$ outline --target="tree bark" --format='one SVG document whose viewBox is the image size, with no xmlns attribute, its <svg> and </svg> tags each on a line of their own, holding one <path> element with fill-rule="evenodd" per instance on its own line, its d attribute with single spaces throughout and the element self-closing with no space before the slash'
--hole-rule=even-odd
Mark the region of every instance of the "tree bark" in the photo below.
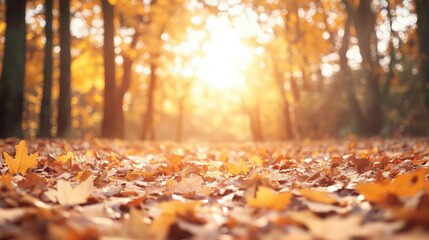
<svg viewBox="0 0 429 240">
<path fill-rule="evenodd" d="M 428 46 L 429 40 L 429 0 L 415 0 L 417 16 L 417 30 L 419 41 L 420 65 L 420 74 L 422 81 L 422 83 L 424 94 L 426 108 L 429 112 L 429 44 Z"/>
<path fill-rule="evenodd" d="M 60 83 L 58 115 L 58 128 L 57 137 L 71 137 L 71 51 L 70 53 L 71 46 L 70 23 L 70 0 L 60 0 L 60 49 L 61 47 L 60 56 Z"/>
<path fill-rule="evenodd" d="M 107 138 L 114 138 L 118 137 L 118 129 L 119 131 L 117 110 L 120 106 L 116 100 L 117 96 L 115 78 L 115 64 L 114 41 L 114 7 L 106 0 L 102 0 L 102 6 L 104 25 L 104 43 L 103 47 L 104 61 L 104 80 L 105 84 L 104 89 L 104 98 L 103 117 L 101 133 L 102 137 Z"/>
<path fill-rule="evenodd" d="M 365 120 L 360 106 L 355 93 L 353 85 L 354 79 L 350 68 L 348 64 L 348 59 L 346 55 L 349 48 L 350 32 L 350 16 L 346 22 L 344 29 L 344 33 L 339 51 L 340 63 L 340 68 L 342 75 L 342 85 L 346 93 L 348 102 L 352 116 L 360 133 L 364 133 L 366 131 L 365 124 Z"/>
<path fill-rule="evenodd" d="M 146 113 L 144 116 L 143 126 L 142 130 L 141 139 L 144 140 L 155 140 L 155 136 L 153 123 L 154 113 L 154 94 L 156 87 L 156 82 L 157 78 L 156 73 L 157 68 L 156 64 L 152 62 L 151 64 L 150 62 L 150 69 L 151 71 L 150 75 L 148 91 L 147 96 L 147 102 Z"/>
<path fill-rule="evenodd" d="M 6 0 L 6 21 L 5 44 L 4 56 L 0 86 L 0 138 L 10 137 L 14 136 L 18 137 L 22 137 L 23 134 L 21 125 L 23 112 L 25 67 L 26 59 L 26 26 L 25 22 L 26 0 Z"/>
<path fill-rule="evenodd" d="M 40 118 L 40 122 L 39 137 L 51 137 L 51 106 L 52 84 L 53 58 L 52 54 L 53 42 L 53 34 L 52 25 L 53 13 L 52 15 L 53 7 L 53 0 L 45 0 L 45 37 L 46 39 L 44 51 L 44 66 L 43 71 L 44 75 L 43 86 L 43 91 L 41 107 Z"/>
<path fill-rule="evenodd" d="M 365 123 L 365 135 L 374 135 L 379 133 L 383 125 L 383 114 L 381 106 L 382 101 L 379 80 L 380 76 L 379 73 L 380 67 L 374 56 L 376 55 L 377 41 L 375 30 L 376 17 L 371 8 L 371 0 L 360 0 L 358 7 L 355 11 L 347 0 L 343 0 L 347 12 L 354 24 L 356 31 L 360 53 L 362 57 L 362 68 L 364 71 L 367 82 L 366 87 L 367 85 L 368 100 Z"/>
</svg>

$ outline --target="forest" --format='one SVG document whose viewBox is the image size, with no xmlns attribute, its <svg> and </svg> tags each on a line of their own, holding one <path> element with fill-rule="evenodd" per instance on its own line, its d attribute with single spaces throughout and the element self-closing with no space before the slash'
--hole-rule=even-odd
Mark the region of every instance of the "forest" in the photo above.
<svg viewBox="0 0 429 240">
<path fill-rule="evenodd" d="M 116 1 L 20 1 L 4 1 L 1 5 L 0 25 L 2 66 L 0 90 L 0 137 L 73 137 L 96 136 L 100 137 L 149 140 L 270 141 L 293 139 L 316 139 L 352 136 L 424 136 L 428 134 L 429 86 L 428 46 L 420 43 L 429 42 L 428 1 L 309 1 L 200 1 L 196 0 Z"/>
<path fill-rule="evenodd" d="M 413 240 L 429 239 L 429 0 L 78 0 L 0 0 L 0 239 L 129 240 L 133 239 L 276 240 L 370 240 L 374 239 Z"/>
</svg>

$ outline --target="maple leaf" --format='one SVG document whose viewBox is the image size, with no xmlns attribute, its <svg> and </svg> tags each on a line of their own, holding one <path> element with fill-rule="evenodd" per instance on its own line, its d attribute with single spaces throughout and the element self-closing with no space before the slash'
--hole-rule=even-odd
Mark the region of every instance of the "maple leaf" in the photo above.
<svg viewBox="0 0 429 240">
<path fill-rule="evenodd" d="M 57 156 L 56 159 L 58 162 L 64 163 L 68 161 L 73 159 L 74 157 L 74 156 L 73 152 L 69 151 L 66 153 L 68 154 Z"/>
<path fill-rule="evenodd" d="M 277 192 L 274 190 L 270 188 L 262 186 L 259 186 L 255 197 L 251 196 L 250 197 L 246 197 L 246 201 L 248 205 L 248 206 L 258 208 L 267 208 L 275 210 L 280 210 L 278 211 L 285 209 L 291 202 L 292 194 L 288 192 Z"/>
<path fill-rule="evenodd" d="M 38 151 L 32 155 L 28 155 L 28 149 L 24 140 L 21 140 L 18 145 L 15 146 L 16 151 L 15 158 L 14 160 L 8 153 L 4 152 L 4 157 L 7 164 L 9 168 L 9 172 L 13 174 L 19 173 L 24 174 L 26 173 L 27 169 L 37 166 Z"/>
<path fill-rule="evenodd" d="M 56 201 L 62 205 L 72 205 L 81 204 L 86 202 L 88 198 L 95 190 L 93 177 L 89 177 L 89 178 L 82 182 L 80 184 L 73 188 L 71 182 L 66 181 L 61 179 L 57 181 L 57 190 L 49 189 L 45 194 L 51 201 Z"/>
</svg>

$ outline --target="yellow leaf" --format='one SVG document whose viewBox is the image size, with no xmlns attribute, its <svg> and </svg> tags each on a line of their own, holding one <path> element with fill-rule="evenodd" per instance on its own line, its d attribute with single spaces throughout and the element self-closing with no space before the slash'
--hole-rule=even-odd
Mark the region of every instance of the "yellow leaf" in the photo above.
<svg viewBox="0 0 429 240">
<path fill-rule="evenodd" d="M 420 170 L 408 173 L 403 174 L 399 176 L 392 180 L 384 182 L 378 183 L 363 183 L 357 184 L 356 188 L 360 194 L 364 195 L 366 200 L 377 203 L 386 203 L 388 198 L 386 197 L 390 194 L 399 197 L 411 197 L 415 195 L 421 191 L 427 191 L 429 188 L 429 182 L 424 179 L 428 171 L 424 169 L 420 169 Z"/>
<path fill-rule="evenodd" d="M 27 169 L 37 166 L 37 162 L 36 160 L 38 156 L 38 152 L 35 153 L 31 155 L 28 155 L 28 149 L 24 140 L 21 140 L 18 145 L 15 146 L 16 151 L 15 158 L 14 160 L 8 153 L 4 152 L 4 157 L 7 164 L 9 168 L 9 172 L 13 174 L 19 173 L 24 174 L 26 173 Z"/>
<path fill-rule="evenodd" d="M 235 164 L 235 163 L 226 162 L 225 165 L 230 173 L 237 175 L 241 173 L 246 174 L 248 173 L 249 169 L 249 167 L 244 162 Z"/>
<path fill-rule="evenodd" d="M 180 171 L 180 167 L 182 163 L 182 157 L 181 157 L 177 155 L 173 154 L 168 157 L 168 165 L 173 169 L 176 171 Z"/>
<path fill-rule="evenodd" d="M 251 197 L 246 197 L 246 201 L 248 205 L 248 206 L 258 208 L 265 208 L 277 210 L 281 211 L 282 210 L 286 208 L 291 202 L 292 194 L 288 192 L 282 192 L 280 193 L 270 188 L 262 186 L 259 186 L 257 191 L 256 193 L 256 197 L 250 196 Z"/>
<path fill-rule="evenodd" d="M 74 157 L 74 156 L 73 152 L 69 151 L 68 150 L 67 154 L 59 156 L 56 157 L 56 160 L 62 163 L 64 163 L 68 161 L 73 159 Z"/>
<path fill-rule="evenodd" d="M 302 195 L 303 196 L 310 201 L 315 202 L 327 204 L 334 204 L 338 201 L 335 198 L 328 193 L 327 192 L 319 191 L 311 189 L 301 189 L 300 191 Z"/>
<path fill-rule="evenodd" d="M 93 183 L 93 177 L 89 177 L 89 178 L 82 182 L 80 184 L 73 188 L 71 182 L 63 180 L 58 180 L 57 185 L 57 190 L 49 189 L 45 194 L 51 201 L 56 201 L 62 205 L 72 205 L 85 203 L 90 195 L 96 190 Z"/>
</svg>

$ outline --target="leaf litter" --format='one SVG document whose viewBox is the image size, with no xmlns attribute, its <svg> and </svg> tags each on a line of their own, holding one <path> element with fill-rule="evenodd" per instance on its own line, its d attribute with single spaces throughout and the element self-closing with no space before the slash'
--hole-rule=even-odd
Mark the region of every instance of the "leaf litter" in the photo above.
<svg viewBox="0 0 429 240">
<path fill-rule="evenodd" d="M 15 139 L 0 140 L 0 152 L 4 156 L 0 161 L 0 239 L 231 239 L 429 239 L 429 182 L 428 178 L 429 154 L 429 143 L 427 139 L 393 139 L 302 141 L 279 143 L 265 143 L 191 144 L 131 142 L 115 140 L 85 139 L 67 141 L 62 139 L 44 140 L 37 139 L 26 142 Z"/>
</svg>

